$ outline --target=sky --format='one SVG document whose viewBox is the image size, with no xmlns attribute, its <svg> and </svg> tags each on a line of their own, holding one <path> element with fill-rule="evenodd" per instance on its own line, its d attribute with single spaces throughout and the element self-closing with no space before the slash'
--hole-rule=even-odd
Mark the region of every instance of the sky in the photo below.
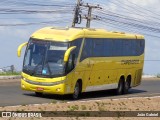
<svg viewBox="0 0 160 120">
<path fill-rule="evenodd" d="M 71 26 L 73 15 L 74 5 L 76 4 L 76 0 L 46 0 L 45 2 L 42 0 L 27 0 L 23 1 L 19 0 L 1 0 L 0 3 L 0 56 L 1 54 L 0 61 L 0 68 L 6 67 L 14 64 L 17 70 L 21 70 L 23 61 L 24 49 L 23 50 L 21 59 L 17 57 L 17 49 L 20 44 L 28 41 L 32 33 L 39 29 L 43 27 L 50 26 L 58 26 L 62 27 Z M 99 4 L 103 9 L 101 9 L 105 11 L 105 15 L 103 15 L 97 10 L 93 10 L 93 15 L 98 15 L 103 18 L 104 16 L 106 21 L 102 22 L 101 20 L 97 21 L 92 21 L 91 27 L 96 28 L 102 28 L 111 31 L 121 31 L 133 33 L 137 33 L 144 34 L 146 42 L 145 53 L 145 60 L 144 69 L 143 73 L 148 74 L 152 74 L 156 75 L 156 74 L 160 73 L 160 41 L 159 33 L 154 31 L 154 32 L 147 29 L 140 29 L 120 24 L 122 23 L 117 23 L 109 20 L 109 19 L 118 20 L 122 22 L 129 22 L 111 15 L 123 15 L 128 17 L 126 18 L 131 18 L 138 19 L 138 22 L 142 24 L 146 21 L 145 26 L 147 23 L 151 26 L 159 29 L 160 15 L 160 0 L 91 0 L 83 0 L 84 4 L 87 3 L 95 5 Z M 19 13 L 13 14 L 14 10 L 33 10 L 37 12 L 31 14 L 24 11 L 20 11 Z M 85 27 L 85 20 L 83 20 L 81 25 L 77 25 Z M 82 14 L 86 14 L 86 10 L 82 10 Z M 7 13 L 10 9 L 11 13 Z M 28 25 L 28 23 L 32 23 L 32 25 Z M 106 15 L 109 14 L 109 16 Z"/>
</svg>

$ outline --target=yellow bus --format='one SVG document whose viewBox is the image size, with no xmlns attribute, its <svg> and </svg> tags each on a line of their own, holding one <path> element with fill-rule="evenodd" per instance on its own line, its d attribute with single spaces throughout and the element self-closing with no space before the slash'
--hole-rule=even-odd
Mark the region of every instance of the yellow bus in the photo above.
<svg viewBox="0 0 160 120">
<path fill-rule="evenodd" d="M 122 94 L 127 93 L 130 88 L 137 86 L 141 83 L 141 78 L 143 69 L 144 59 L 144 55 L 145 41 L 143 35 L 128 34 L 120 32 L 111 32 L 101 29 L 74 28 L 61 28 L 47 27 L 37 31 L 30 36 L 29 42 L 24 43 L 19 46 L 17 53 L 20 58 L 21 54 L 21 51 L 24 46 L 27 46 L 25 51 L 22 74 L 21 83 L 21 87 L 23 90 L 32 91 L 36 93 L 36 95 L 41 95 L 45 93 L 63 95 L 67 94 L 71 94 L 74 99 L 78 99 L 81 93 L 86 92 L 102 90 L 115 89 L 118 94 Z"/>
</svg>

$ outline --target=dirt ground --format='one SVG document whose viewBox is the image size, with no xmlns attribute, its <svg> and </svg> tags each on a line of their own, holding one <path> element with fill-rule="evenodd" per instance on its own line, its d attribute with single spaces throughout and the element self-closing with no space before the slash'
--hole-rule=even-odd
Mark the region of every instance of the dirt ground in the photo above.
<svg viewBox="0 0 160 120">
<path fill-rule="evenodd" d="M 10 107 L 0 107 L 0 111 L 17 111 L 15 112 L 22 111 L 38 111 L 42 112 L 47 111 L 101 111 L 99 112 L 104 111 L 152 111 L 152 112 L 156 111 L 160 111 L 160 96 L 158 97 L 154 97 L 136 98 L 129 98 L 113 99 L 109 99 L 98 101 L 84 101 L 68 102 L 62 101 L 64 102 L 51 101 L 53 102 L 49 104 L 33 105 L 26 105 Z M 148 117 L 150 118 L 146 117 L 111 117 L 90 117 L 86 116 L 88 117 L 56 117 L 52 118 L 48 117 L 47 120 L 90 120 L 120 120 L 138 120 L 136 119 L 143 120 L 160 120 L 160 117 L 152 117 L 154 118 Z M 33 120 L 46 120 L 46 118 L 27 118 L 27 120 L 29 119 Z M 10 118 L 11 120 L 13 119 L 20 120 L 20 118 Z"/>
</svg>

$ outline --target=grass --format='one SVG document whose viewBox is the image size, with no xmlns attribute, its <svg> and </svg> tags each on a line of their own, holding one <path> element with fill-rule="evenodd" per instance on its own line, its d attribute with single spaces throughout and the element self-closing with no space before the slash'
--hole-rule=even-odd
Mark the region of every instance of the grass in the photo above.
<svg viewBox="0 0 160 120">
<path fill-rule="evenodd" d="M 69 110 L 70 111 L 74 111 L 79 110 L 79 106 L 78 105 L 74 105 L 72 106 L 68 106 Z"/>
<path fill-rule="evenodd" d="M 88 109 L 87 108 L 85 105 L 81 105 L 81 109 L 84 110 Z"/>
<path fill-rule="evenodd" d="M 16 76 L 21 75 L 21 72 L 12 72 L 14 73 L 10 72 L 6 72 L 4 73 L 0 73 L 0 76 Z"/>
<path fill-rule="evenodd" d="M 56 104 L 58 102 L 56 100 L 52 100 L 52 104 Z"/>
<path fill-rule="evenodd" d="M 99 111 L 105 111 L 104 107 L 100 106 L 98 108 Z"/>
</svg>

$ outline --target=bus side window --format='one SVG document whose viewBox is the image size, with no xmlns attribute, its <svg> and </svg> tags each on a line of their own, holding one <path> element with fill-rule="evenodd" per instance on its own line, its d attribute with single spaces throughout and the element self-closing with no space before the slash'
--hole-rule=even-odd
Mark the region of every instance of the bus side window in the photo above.
<svg viewBox="0 0 160 120">
<path fill-rule="evenodd" d="M 88 38 L 86 38 L 84 43 L 84 47 L 83 48 L 81 57 L 80 61 L 82 61 L 87 58 L 92 57 L 93 45 L 93 40 Z"/>
<path fill-rule="evenodd" d="M 72 71 L 75 67 L 76 65 L 76 60 L 77 62 L 76 57 L 74 52 L 76 51 L 72 51 L 69 57 L 66 69 L 66 73 L 68 73 Z"/>
<path fill-rule="evenodd" d="M 113 40 L 109 39 L 105 39 L 104 42 L 104 56 L 106 57 L 110 57 L 114 55 L 112 55 L 113 51 Z"/>
<path fill-rule="evenodd" d="M 71 45 L 72 46 L 76 46 L 76 48 L 72 53 L 74 54 L 75 58 L 75 63 L 76 65 L 77 61 L 80 49 L 82 41 L 82 37 L 81 39 L 78 39 L 72 42 Z"/>
<path fill-rule="evenodd" d="M 104 57 L 104 40 L 102 39 L 93 39 L 93 57 Z"/>
<path fill-rule="evenodd" d="M 141 46 L 140 50 L 140 54 L 143 54 L 144 52 L 145 45 L 145 41 L 143 40 L 141 40 L 140 43 L 140 48 Z"/>
<path fill-rule="evenodd" d="M 71 46 L 76 46 L 76 50 L 75 48 L 70 54 L 69 59 L 67 65 L 66 72 L 69 73 L 70 72 L 75 68 L 77 61 L 80 49 L 82 41 L 82 37 L 81 39 L 73 40 L 75 41 L 71 42 Z"/>
<path fill-rule="evenodd" d="M 130 56 L 131 55 L 131 51 L 130 53 L 131 49 L 131 45 L 129 40 L 124 40 L 123 49 L 124 56 Z"/>
</svg>

